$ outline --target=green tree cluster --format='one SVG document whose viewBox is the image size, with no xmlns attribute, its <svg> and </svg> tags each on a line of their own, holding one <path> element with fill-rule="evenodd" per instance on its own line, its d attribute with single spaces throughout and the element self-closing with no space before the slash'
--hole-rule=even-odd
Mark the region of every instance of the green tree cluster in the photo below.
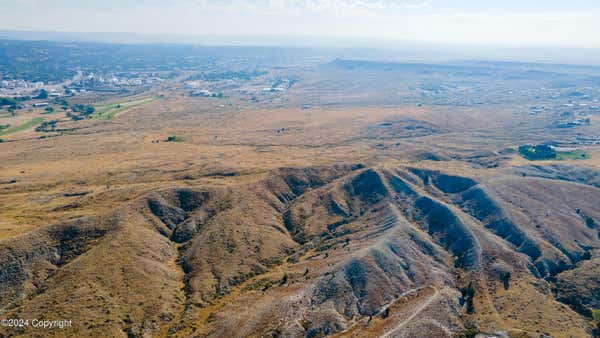
<svg viewBox="0 0 600 338">
<path fill-rule="evenodd" d="M 529 145 L 519 146 L 519 153 L 524 157 L 529 160 L 535 161 L 536 160 L 546 160 L 555 159 L 558 153 L 552 147 L 545 145 L 534 145 L 536 146 Z"/>
</svg>

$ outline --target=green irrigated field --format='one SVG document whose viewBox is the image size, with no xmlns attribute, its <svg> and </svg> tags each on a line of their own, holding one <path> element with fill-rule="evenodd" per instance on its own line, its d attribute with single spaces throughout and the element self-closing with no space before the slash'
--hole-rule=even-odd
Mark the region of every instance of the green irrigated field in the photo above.
<svg viewBox="0 0 600 338">
<path fill-rule="evenodd" d="M 18 132 L 28 129 L 37 125 L 41 123 L 44 119 L 41 117 L 36 117 L 20 125 L 6 129 L 0 132 L 0 136 L 5 135 L 6 135 Z"/>
<path fill-rule="evenodd" d="M 519 147 L 519 152 L 521 156 L 531 161 L 557 160 L 561 161 L 570 160 L 574 160 L 589 159 L 590 155 L 585 151 L 581 149 L 567 150 L 561 151 L 552 147 L 544 145 L 538 145 L 534 146 L 527 145 Z"/>
<path fill-rule="evenodd" d="M 95 106 L 96 112 L 92 116 L 96 119 L 109 120 L 113 118 L 119 114 L 131 109 L 153 102 L 158 99 L 155 97 L 149 97 L 147 98 L 131 101 L 115 102 L 108 104 L 99 105 Z"/>
<path fill-rule="evenodd" d="M 556 157 L 557 160 L 571 160 L 586 159 L 590 158 L 589 154 L 583 150 L 579 149 L 576 150 L 563 152 L 557 152 Z"/>
</svg>

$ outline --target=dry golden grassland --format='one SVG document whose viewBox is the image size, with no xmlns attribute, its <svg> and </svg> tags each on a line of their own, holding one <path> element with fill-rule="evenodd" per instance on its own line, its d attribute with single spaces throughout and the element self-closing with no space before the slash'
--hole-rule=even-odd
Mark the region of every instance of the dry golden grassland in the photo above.
<svg viewBox="0 0 600 338">
<path fill-rule="evenodd" d="M 529 273 L 527 252 L 495 232 L 460 203 L 464 190 L 446 192 L 435 173 L 469 178 L 482 187 L 506 217 L 532 238 L 548 261 L 572 261 L 551 243 L 549 232 L 568 249 L 578 250 L 575 243 L 599 244 L 583 226 L 573 239 L 560 224 L 580 224 L 575 209 L 596 215 L 588 200 L 599 196 L 595 188 L 543 178 L 524 178 L 510 171 L 533 164 L 514 152 L 525 133 L 536 139 L 562 137 L 562 131 L 547 131 L 525 116 L 515 116 L 512 109 L 401 105 L 343 104 L 300 109 L 302 87 L 284 103 L 261 105 L 234 98 L 191 98 L 178 91 L 145 94 L 122 103 L 97 103 L 97 118 L 76 122 L 69 121 L 62 112 L 47 116 L 36 110 L 0 120 L 15 126 L 37 119 L 58 119 L 66 132 L 36 133 L 34 125 L 1 136 L 0 151 L 0 241 L 20 245 L 31 237 L 48 246 L 58 240 L 44 232 L 50 225 L 92 217 L 77 252 L 51 264 L 45 261 L 25 268 L 24 300 L 9 311 L 15 314 L 46 315 L 51 312 L 79 319 L 76 330 L 56 333 L 60 336 L 126 335 L 175 336 L 261 336 L 285 332 L 296 336 L 313 327 L 336 327 L 336 332 L 314 331 L 318 334 L 352 337 L 383 336 L 415 336 L 422 332 L 441 337 L 459 334 L 467 323 L 476 323 L 483 332 L 507 331 L 510 335 L 536 337 L 545 332 L 555 337 L 582 337 L 590 332 L 591 322 L 554 298 L 549 283 Z M 457 255 L 444 240 L 415 214 L 424 199 L 453 214 L 457 229 L 471 235 L 480 260 L 476 269 L 452 268 Z M 468 279 L 476 283 L 475 314 L 465 314 L 458 287 Z M 498 256 L 515 270 L 509 290 L 490 274 Z M 590 159 L 534 163 L 586 166 L 600 171 L 600 148 L 587 147 Z M 179 189 L 198 190 L 210 196 L 192 208 L 173 197 Z M 173 229 L 193 221 L 198 226 L 190 242 L 171 242 Z M 324 296 L 316 291 L 327 280 L 354 287 Z M 361 181 L 360 172 L 382 178 L 381 188 Z M 397 192 L 399 180 L 404 182 L 421 200 Z M 530 211 L 544 204 L 555 206 L 556 215 Z M 366 281 L 347 276 L 358 263 Z M 281 221 L 289 215 L 296 220 L 295 229 Z M 429 174 L 427 182 L 421 181 L 415 167 Z M 279 168 L 295 168 L 300 174 L 279 173 Z M 377 260 L 388 259 L 389 272 Z M 366 198 L 360 189 L 375 189 Z M 348 231 L 339 233 L 331 223 Z M 374 306 L 377 313 L 364 315 Z M 338 168 L 359 164 L 355 169 Z"/>
</svg>

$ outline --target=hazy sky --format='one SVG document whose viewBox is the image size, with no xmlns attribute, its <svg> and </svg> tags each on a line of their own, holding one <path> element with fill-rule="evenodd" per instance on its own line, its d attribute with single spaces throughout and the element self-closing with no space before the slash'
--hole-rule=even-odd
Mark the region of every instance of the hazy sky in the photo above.
<svg viewBox="0 0 600 338">
<path fill-rule="evenodd" d="M 433 42 L 509 46 L 551 46 L 600 47 L 600 1 L 595 0 L 332 0 L 43 0 L 0 0 L 0 30 L 38 30 L 96 32 L 179 33 L 201 35 L 286 35 L 396 39 Z"/>
</svg>

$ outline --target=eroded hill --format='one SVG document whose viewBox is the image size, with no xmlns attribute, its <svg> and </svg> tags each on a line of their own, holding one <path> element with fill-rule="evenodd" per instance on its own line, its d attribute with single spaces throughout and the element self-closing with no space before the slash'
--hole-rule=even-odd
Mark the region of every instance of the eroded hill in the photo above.
<svg viewBox="0 0 600 338">
<path fill-rule="evenodd" d="M 225 187 L 207 186 L 171 187 L 154 191 L 101 216 L 79 218 L 43 228 L 2 243 L 0 254 L 0 303 L 7 316 L 45 318 L 67 316 L 77 323 L 70 335 L 164 335 L 228 337 L 277 336 L 453 336 L 476 324 L 484 332 L 506 331 L 534 336 L 540 331 L 556 337 L 589 336 L 592 328 L 585 312 L 597 306 L 597 269 L 598 228 L 586 219 L 600 220 L 595 201 L 600 200 L 599 188 L 561 180 L 507 175 L 500 178 L 470 178 L 417 167 L 366 167 L 362 165 L 276 169 L 258 180 Z M 28 336 L 34 332 L 26 329 L 18 332 Z M 577 278 L 583 269 L 588 277 Z"/>
</svg>

